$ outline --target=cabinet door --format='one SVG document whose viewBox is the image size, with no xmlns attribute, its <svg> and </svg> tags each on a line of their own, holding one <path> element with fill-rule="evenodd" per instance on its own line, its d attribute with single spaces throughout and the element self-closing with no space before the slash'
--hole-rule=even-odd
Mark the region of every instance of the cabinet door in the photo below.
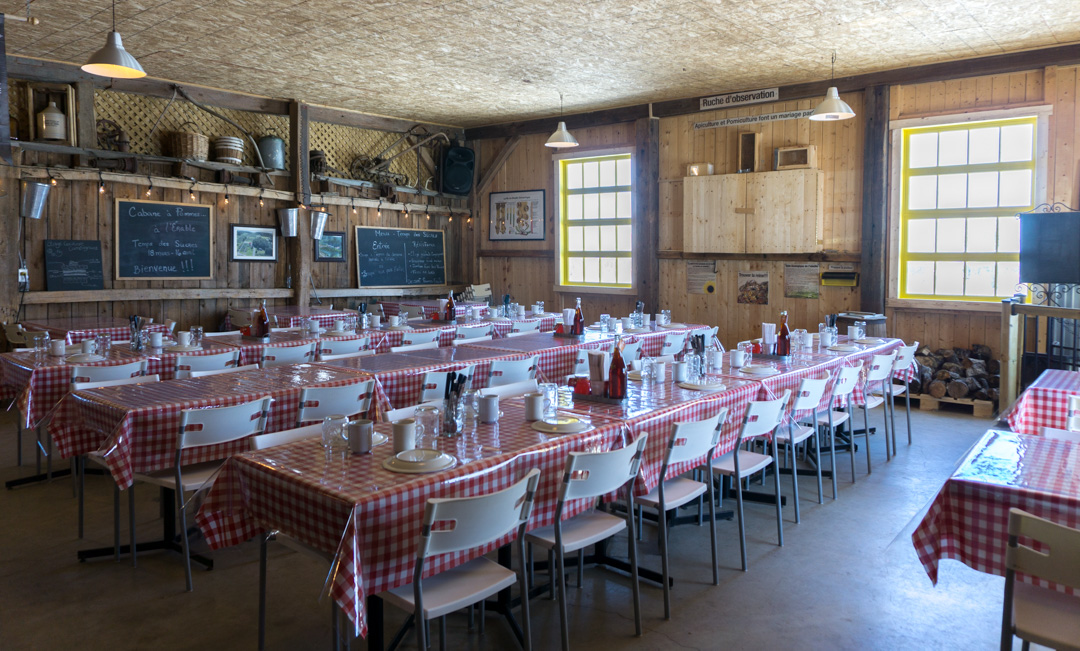
<svg viewBox="0 0 1080 651">
<path fill-rule="evenodd" d="M 747 216 L 746 235 L 746 253 L 803 253 L 820 251 L 823 244 L 823 171 L 810 169 L 747 174 L 746 205 L 752 212 Z"/>
<path fill-rule="evenodd" d="M 690 252 L 719 253 L 745 253 L 746 215 L 739 211 L 746 203 L 746 185 L 741 175 L 715 175 L 711 176 L 688 177 L 684 178 L 683 250 Z"/>
</svg>

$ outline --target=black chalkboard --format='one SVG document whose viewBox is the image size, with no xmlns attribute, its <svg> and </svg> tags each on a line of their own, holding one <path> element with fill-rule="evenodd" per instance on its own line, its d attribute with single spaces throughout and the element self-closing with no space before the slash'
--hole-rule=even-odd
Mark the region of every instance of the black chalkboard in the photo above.
<svg viewBox="0 0 1080 651">
<path fill-rule="evenodd" d="M 445 285 L 445 253 L 444 232 L 439 230 L 406 229 L 357 226 L 356 230 L 358 286 L 362 288 Z"/>
<path fill-rule="evenodd" d="M 101 250 L 101 242 L 97 240 L 48 240 L 44 240 L 44 252 L 46 279 L 47 291 L 91 290 L 104 290 Z"/>
<path fill-rule="evenodd" d="M 164 279 L 173 278 L 208 279 L 212 277 L 211 257 L 213 250 L 213 205 L 203 205 L 149 201 L 136 201 L 116 199 L 116 279 Z"/>
</svg>

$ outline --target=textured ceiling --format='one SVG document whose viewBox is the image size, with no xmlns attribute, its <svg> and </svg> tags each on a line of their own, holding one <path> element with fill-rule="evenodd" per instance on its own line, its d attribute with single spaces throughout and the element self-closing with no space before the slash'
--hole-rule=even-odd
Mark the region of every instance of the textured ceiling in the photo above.
<svg viewBox="0 0 1080 651">
<path fill-rule="evenodd" d="M 116 24 L 128 50 L 156 77 L 391 116 L 468 127 L 558 114 L 560 91 L 568 113 L 728 91 L 827 79 L 831 52 L 837 52 L 837 76 L 1080 42 L 1080 0 L 781 0 L 372 0 L 119 0 Z M 110 20 L 109 0 L 32 0 L 31 12 L 43 22 L 37 28 L 14 22 L 7 27 L 8 53 L 80 63 L 104 43 Z M 18 0 L 0 0 L 4 12 L 20 14 L 26 9 Z"/>
</svg>

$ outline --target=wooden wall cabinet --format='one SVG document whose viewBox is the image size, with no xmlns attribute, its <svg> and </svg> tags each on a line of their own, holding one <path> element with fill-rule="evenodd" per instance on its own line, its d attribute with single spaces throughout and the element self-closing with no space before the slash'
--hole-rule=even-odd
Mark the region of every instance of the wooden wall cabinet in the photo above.
<svg viewBox="0 0 1080 651">
<path fill-rule="evenodd" d="M 822 250 L 824 218 L 824 173 L 816 168 L 783 171 L 692 177 L 684 178 L 683 250 L 688 252 L 717 253 L 807 253 Z"/>
</svg>

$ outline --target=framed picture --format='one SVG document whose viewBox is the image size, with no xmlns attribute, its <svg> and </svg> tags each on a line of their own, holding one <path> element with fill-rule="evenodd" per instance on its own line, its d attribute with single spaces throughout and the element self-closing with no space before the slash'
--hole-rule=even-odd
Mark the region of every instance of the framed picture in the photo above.
<svg viewBox="0 0 1080 651">
<path fill-rule="evenodd" d="M 328 262 L 344 262 L 346 253 L 346 232 L 340 232 L 324 231 L 322 239 L 315 242 L 314 260 Z"/>
<path fill-rule="evenodd" d="M 273 262 L 277 260 L 277 229 L 273 227 L 262 227 L 231 224 L 231 253 L 230 260 L 235 261 L 262 261 Z"/>
<path fill-rule="evenodd" d="M 528 191 L 490 193 L 489 224 L 489 240 L 544 240 L 546 235 L 545 226 L 545 191 L 541 189 Z"/>
</svg>

